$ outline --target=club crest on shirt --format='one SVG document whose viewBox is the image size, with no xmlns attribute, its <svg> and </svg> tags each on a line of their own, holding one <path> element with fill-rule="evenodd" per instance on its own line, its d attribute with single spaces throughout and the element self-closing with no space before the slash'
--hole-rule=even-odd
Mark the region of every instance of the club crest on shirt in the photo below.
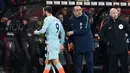
<svg viewBox="0 0 130 73">
<path fill-rule="evenodd" d="M 81 21 L 80 23 L 80 29 L 82 29 L 82 27 L 83 23 Z"/>
<path fill-rule="evenodd" d="M 121 29 L 123 29 L 125 27 L 121 24 L 119 24 L 118 28 Z"/>
</svg>

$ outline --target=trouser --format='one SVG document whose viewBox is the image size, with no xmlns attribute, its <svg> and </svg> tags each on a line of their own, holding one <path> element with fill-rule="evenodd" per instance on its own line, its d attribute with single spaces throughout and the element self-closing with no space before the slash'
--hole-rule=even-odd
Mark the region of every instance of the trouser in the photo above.
<svg viewBox="0 0 130 73">
<path fill-rule="evenodd" d="M 40 44 L 40 42 L 37 41 L 35 41 L 35 39 L 36 37 L 29 37 L 27 41 L 28 41 L 29 44 L 28 52 L 30 57 L 29 64 L 28 65 L 27 71 L 28 73 L 32 73 L 36 71 L 37 73 L 42 73 L 42 72 L 44 68 L 43 67 L 44 67 L 44 65 L 42 66 L 39 63 L 39 58 L 43 58 L 45 60 L 44 58 L 44 54 L 45 54 L 44 48 L 45 48 L 44 44 Z M 45 62 L 43 61 L 43 62 Z M 44 64 L 44 63 L 43 64 Z"/>
<path fill-rule="evenodd" d="M 87 72 L 88 73 L 93 73 L 94 72 L 93 63 L 93 52 L 88 52 L 84 53 L 76 53 L 76 59 L 75 57 L 76 61 L 75 65 L 76 65 L 75 69 L 75 73 L 82 73 L 82 65 L 83 55 L 86 61 L 86 66 L 87 70 L 86 68 Z"/>
<path fill-rule="evenodd" d="M 30 64 L 28 64 L 27 72 L 30 73 L 36 72 L 37 73 L 43 73 L 41 72 L 42 70 L 42 69 L 39 63 L 39 55 L 37 51 L 35 51 L 33 55 L 31 57 Z"/>
<path fill-rule="evenodd" d="M 127 53 L 117 54 L 109 54 L 109 73 L 117 73 L 116 69 L 117 71 L 117 67 L 118 65 L 117 64 L 119 63 L 117 63 L 119 59 L 121 66 L 121 72 L 119 73 L 128 73 L 128 66 L 127 62 L 128 58 L 128 53 L 126 52 Z"/>
<path fill-rule="evenodd" d="M 64 51 L 63 51 L 66 63 L 66 67 L 67 65 L 66 69 L 67 67 L 66 73 L 73 73 L 74 72 L 74 68 L 75 64 L 74 66 L 75 62 L 75 52 L 73 47 L 70 51 L 68 48 L 68 40 L 67 43 L 63 44 L 65 45 L 65 47 Z"/>
<path fill-rule="evenodd" d="M 102 53 L 103 64 L 103 68 L 102 73 L 108 73 L 109 67 L 109 60 L 108 62 L 109 59 L 107 51 L 106 45 L 103 41 L 99 40 L 99 46 L 101 55 Z"/>
<path fill-rule="evenodd" d="M 74 69 L 75 59 L 75 52 L 73 51 L 68 51 L 66 48 L 64 51 L 65 60 L 66 60 L 67 69 L 66 73 L 73 73 Z"/>
</svg>

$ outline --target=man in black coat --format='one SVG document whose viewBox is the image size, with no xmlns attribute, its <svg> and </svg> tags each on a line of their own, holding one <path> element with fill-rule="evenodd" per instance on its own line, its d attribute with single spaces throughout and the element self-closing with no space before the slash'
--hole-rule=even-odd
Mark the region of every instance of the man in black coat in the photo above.
<svg viewBox="0 0 130 73">
<path fill-rule="evenodd" d="M 113 8 L 111 8 L 110 11 L 110 16 L 108 21 L 104 23 L 104 25 L 101 30 L 100 35 L 101 40 L 102 40 L 106 43 L 107 47 L 107 51 L 109 58 L 109 73 L 116 73 L 117 64 L 118 58 L 119 58 L 121 65 L 122 69 L 122 73 L 128 73 L 128 66 L 127 62 L 128 56 L 128 48 L 126 40 L 125 33 L 126 33 L 130 34 L 130 27 L 126 22 L 119 18 L 118 17 L 118 13 L 117 9 Z"/>
</svg>

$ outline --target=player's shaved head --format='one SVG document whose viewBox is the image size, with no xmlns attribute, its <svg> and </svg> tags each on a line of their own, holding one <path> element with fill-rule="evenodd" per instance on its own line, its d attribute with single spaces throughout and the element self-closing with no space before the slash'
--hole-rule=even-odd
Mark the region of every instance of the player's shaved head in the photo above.
<svg viewBox="0 0 130 73">
<path fill-rule="evenodd" d="M 112 19 L 117 19 L 118 15 L 118 12 L 116 8 L 111 8 L 110 11 L 110 15 Z"/>
<path fill-rule="evenodd" d="M 118 12 L 116 8 L 111 8 L 110 11 L 110 13 L 117 12 Z"/>
</svg>

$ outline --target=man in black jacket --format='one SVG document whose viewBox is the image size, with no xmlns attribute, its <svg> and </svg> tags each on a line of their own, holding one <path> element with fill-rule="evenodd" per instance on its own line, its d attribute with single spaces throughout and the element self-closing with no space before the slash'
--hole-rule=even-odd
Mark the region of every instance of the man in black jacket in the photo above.
<svg viewBox="0 0 130 73">
<path fill-rule="evenodd" d="M 128 54 L 128 48 L 126 40 L 125 33 L 126 33 L 130 34 L 130 27 L 126 22 L 119 18 L 118 17 L 118 13 L 117 9 L 113 8 L 111 8 L 110 11 L 110 16 L 108 21 L 104 23 L 104 25 L 101 30 L 100 35 L 101 40 L 102 40 L 106 43 L 107 47 L 107 51 L 109 58 L 109 73 L 116 73 L 117 64 L 118 58 L 119 58 L 121 65 L 122 69 L 122 73 L 128 73 L 128 66 L 127 62 Z"/>
</svg>

